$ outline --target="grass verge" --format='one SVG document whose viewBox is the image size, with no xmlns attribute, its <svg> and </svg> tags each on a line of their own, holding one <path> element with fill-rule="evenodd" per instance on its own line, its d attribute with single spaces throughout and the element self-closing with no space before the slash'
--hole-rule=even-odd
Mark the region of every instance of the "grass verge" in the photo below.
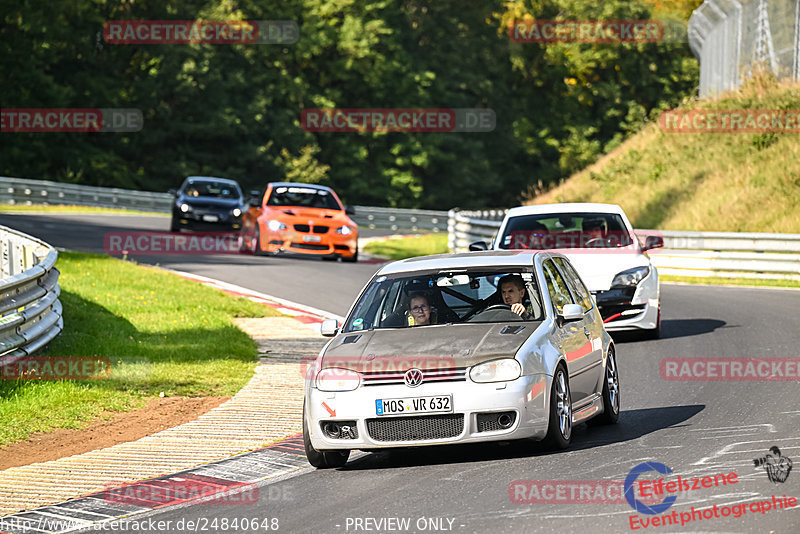
<svg viewBox="0 0 800 534">
<path fill-rule="evenodd" d="M 558 202 L 606 202 L 621 205 L 635 228 L 648 229 L 740 232 L 800 233 L 800 137 L 795 133 L 757 133 L 664 133 L 653 119 L 651 124 L 594 164 L 547 192 L 539 194 L 532 192 L 528 203 L 539 204 Z M 800 84 L 778 84 L 762 78 L 747 81 L 740 90 L 724 94 L 721 98 L 688 102 L 682 109 L 712 110 L 761 109 L 791 110 L 800 108 Z"/>
<path fill-rule="evenodd" d="M 782 280 L 760 279 L 738 278 L 712 277 L 692 277 L 673 275 L 667 275 L 659 274 L 660 281 L 665 282 L 673 282 L 703 285 L 738 286 L 765 287 L 792 288 L 796 288 L 800 289 L 800 281 L 796 280 Z"/>
<path fill-rule="evenodd" d="M 104 214 L 127 215 L 142 215 L 164 217 L 171 217 L 168 213 L 144 211 L 119 208 L 121 209 L 99 207 L 72 205 L 46 205 L 34 204 L 30 205 L 10 204 L 0 204 L 0 213 L 17 212 L 39 212 L 87 214 Z"/>
<path fill-rule="evenodd" d="M 252 376 L 257 356 L 256 344 L 231 322 L 233 317 L 260 317 L 281 314 L 242 297 L 233 297 L 206 286 L 154 268 L 95 254 L 62 252 L 58 261 L 65 325 L 65 331 L 38 355 L 66 357 L 106 357 L 111 361 L 111 375 L 105 380 L 60 381 L 0 380 L 0 447 L 29 437 L 32 433 L 60 428 L 83 428 L 102 413 L 134 410 L 142 407 L 148 397 L 157 397 L 162 392 L 167 396 L 229 396 L 235 394 Z"/>
<path fill-rule="evenodd" d="M 446 253 L 448 252 L 447 234 L 443 233 L 434 233 L 411 237 L 397 238 L 375 241 L 373 241 L 364 246 L 364 251 L 367 253 L 386 257 L 393 260 L 396 260 L 419 256 Z"/>
</svg>

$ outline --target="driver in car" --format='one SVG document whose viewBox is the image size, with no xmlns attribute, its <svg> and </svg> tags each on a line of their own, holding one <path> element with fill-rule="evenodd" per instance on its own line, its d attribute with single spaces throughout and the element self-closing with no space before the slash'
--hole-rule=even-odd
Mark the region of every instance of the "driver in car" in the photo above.
<svg viewBox="0 0 800 534">
<path fill-rule="evenodd" d="M 516 274 L 508 274 L 499 279 L 498 285 L 503 302 L 511 307 L 511 310 L 525 320 L 530 320 L 532 313 L 523 305 L 523 300 L 526 294 L 525 284 L 521 276 Z"/>
</svg>

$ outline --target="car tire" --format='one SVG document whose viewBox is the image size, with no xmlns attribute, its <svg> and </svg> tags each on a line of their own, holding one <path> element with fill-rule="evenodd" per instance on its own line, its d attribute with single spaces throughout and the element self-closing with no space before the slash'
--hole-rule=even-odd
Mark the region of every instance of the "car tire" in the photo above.
<svg viewBox="0 0 800 534">
<path fill-rule="evenodd" d="M 170 232 L 178 232 L 180 231 L 180 227 L 177 222 L 173 216 L 171 220 L 170 227 Z"/>
<path fill-rule="evenodd" d="M 618 370 L 613 346 L 610 348 L 607 356 L 605 373 L 603 379 L 602 397 L 604 412 L 590 420 L 589 423 L 597 425 L 602 425 L 615 424 L 618 422 L 620 407 L 620 394 Z"/>
<path fill-rule="evenodd" d="M 572 435 L 572 406 L 568 375 L 564 366 L 559 363 L 554 374 L 550 394 L 550 404 L 548 428 L 545 443 L 549 448 L 558 449 L 564 449 L 569 446 Z"/>
<path fill-rule="evenodd" d="M 314 467 L 318 469 L 336 468 L 344 466 L 349 458 L 351 450 L 333 451 L 320 451 L 315 449 L 311 443 L 309 432 L 307 425 L 305 403 L 303 409 L 303 439 L 306 456 L 310 464 Z"/>
<path fill-rule="evenodd" d="M 356 248 L 354 255 L 351 257 L 342 257 L 342 262 L 354 263 L 358 261 L 358 249 Z"/>
</svg>

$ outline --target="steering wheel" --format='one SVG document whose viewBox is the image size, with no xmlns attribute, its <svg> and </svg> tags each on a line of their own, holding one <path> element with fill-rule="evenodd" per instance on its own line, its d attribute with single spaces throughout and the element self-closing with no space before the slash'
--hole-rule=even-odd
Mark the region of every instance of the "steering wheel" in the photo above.
<svg viewBox="0 0 800 534">
<path fill-rule="evenodd" d="M 492 310 L 499 309 L 511 310 L 511 306 L 506 304 L 496 304 L 488 307 L 484 309 L 479 313 L 481 313 Z"/>
<path fill-rule="evenodd" d="M 598 243 L 606 243 L 606 238 L 604 237 L 595 237 L 585 242 L 585 245 L 589 246 Z"/>
</svg>

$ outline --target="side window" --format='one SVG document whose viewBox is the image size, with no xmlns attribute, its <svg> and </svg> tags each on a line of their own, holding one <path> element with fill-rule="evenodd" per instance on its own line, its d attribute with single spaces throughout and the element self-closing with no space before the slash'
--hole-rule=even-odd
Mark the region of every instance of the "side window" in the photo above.
<svg viewBox="0 0 800 534">
<path fill-rule="evenodd" d="M 564 305 L 574 303 L 566 282 L 561 275 L 551 260 L 547 260 L 543 265 L 544 272 L 552 302 L 555 306 L 558 313 L 562 311 Z"/>
<path fill-rule="evenodd" d="M 562 258 L 554 258 L 554 260 L 559 267 L 572 288 L 578 302 L 586 313 L 588 311 L 593 307 L 593 301 L 591 295 L 585 286 L 574 268 L 569 261 Z"/>
</svg>

